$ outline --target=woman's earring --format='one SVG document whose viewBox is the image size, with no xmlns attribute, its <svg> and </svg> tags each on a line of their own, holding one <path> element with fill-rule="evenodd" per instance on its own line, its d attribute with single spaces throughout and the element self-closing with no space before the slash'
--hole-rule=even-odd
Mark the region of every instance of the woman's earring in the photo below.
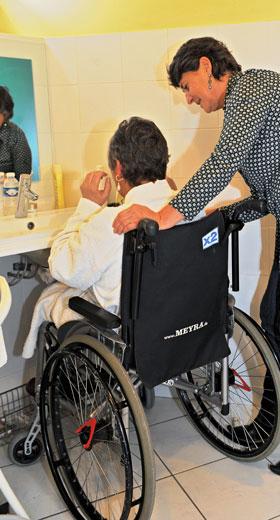
<svg viewBox="0 0 280 520">
<path fill-rule="evenodd" d="M 208 76 L 208 89 L 211 90 L 212 89 L 212 85 L 211 72 Z"/>
<path fill-rule="evenodd" d="M 120 185 L 120 181 L 122 180 L 121 178 L 116 176 L 116 183 L 117 181 L 116 189 L 119 193 L 120 191 L 120 187 L 121 189 Z"/>
</svg>

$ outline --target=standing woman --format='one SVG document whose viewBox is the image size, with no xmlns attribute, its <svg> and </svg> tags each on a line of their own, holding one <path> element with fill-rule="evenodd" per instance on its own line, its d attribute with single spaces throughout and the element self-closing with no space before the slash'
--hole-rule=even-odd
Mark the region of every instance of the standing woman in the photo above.
<svg viewBox="0 0 280 520">
<path fill-rule="evenodd" d="M 251 198 L 266 200 L 267 210 L 275 216 L 277 222 L 275 260 L 267 289 L 261 305 L 262 326 L 271 340 L 280 356 L 280 293 L 279 270 L 280 228 L 280 74 L 267 70 L 252 69 L 242 72 L 240 66 L 224 44 L 211 37 L 203 37 L 190 40 L 181 46 L 168 69 L 169 78 L 172 85 L 183 90 L 188 104 L 196 103 L 207 113 L 224 108 L 224 122 L 219 141 L 211 155 L 172 201 L 159 212 L 153 212 L 142 206 L 135 205 L 118 214 L 113 225 L 115 232 L 121 233 L 137 227 L 139 220 L 148 217 L 157 221 L 161 229 L 169 228 L 184 219 L 191 220 L 216 196 L 226 187 L 238 170 L 251 190 Z M 247 214 L 244 212 L 241 217 L 244 222 L 261 216 L 256 213 Z M 233 211 L 234 205 L 227 207 L 228 215 Z"/>
<path fill-rule="evenodd" d="M 32 165 L 31 149 L 30 148 L 25 134 L 22 129 L 10 121 L 13 115 L 14 102 L 7 88 L 0 85 L 0 171 L 6 172 L 11 171 L 15 172 L 17 180 L 21 173 L 31 173 Z"/>
</svg>

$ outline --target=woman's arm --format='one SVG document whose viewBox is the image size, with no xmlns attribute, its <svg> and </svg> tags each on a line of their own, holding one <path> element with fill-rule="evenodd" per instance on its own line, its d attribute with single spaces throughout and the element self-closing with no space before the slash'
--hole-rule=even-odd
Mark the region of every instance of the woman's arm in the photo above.
<svg viewBox="0 0 280 520">
<path fill-rule="evenodd" d="M 145 206 L 139 205 L 134 204 L 129 208 L 119 213 L 113 222 L 113 226 L 114 232 L 118 234 L 125 233 L 131 230 L 136 228 L 140 220 L 147 218 L 154 220 L 159 223 L 159 229 L 167 229 L 173 226 L 182 220 L 184 220 L 184 216 L 178 211 L 170 205 L 164 206 L 159 212 L 155 212 L 151 210 Z"/>
</svg>

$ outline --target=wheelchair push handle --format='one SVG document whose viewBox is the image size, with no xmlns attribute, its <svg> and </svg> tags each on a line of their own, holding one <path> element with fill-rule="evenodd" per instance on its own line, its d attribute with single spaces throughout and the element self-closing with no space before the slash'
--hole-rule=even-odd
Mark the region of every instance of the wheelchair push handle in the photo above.
<svg viewBox="0 0 280 520">
<path fill-rule="evenodd" d="M 237 205 L 235 209 L 231 218 L 233 222 L 237 221 L 243 212 L 248 211 L 254 211 L 258 213 L 263 216 L 267 214 L 267 206 L 265 201 L 264 200 L 254 199 L 249 199 L 244 201 L 242 201 Z"/>
<path fill-rule="evenodd" d="M 159 226 L 157 222 L 153 220 L 149 219 L 145 218 L 147 219 L 143 219 L 139 222 L 138 227 L 137 229 L 140 231 L 144 231 L 145 235 L 148 237 L 152 238 L 156 236 L 159 230 Z"/>
<path fill-rule="evenodd" d="M 245 201 L 238 204 L 233 213 L 229 227 L 232 234 L 232 291 L 239 291 L 239 245 L 238 234 L 239 230 L 243 228 L 243 223 L 239 219 L 242 213 L 246 211 L 254 211 L 264 216 L 268 212 L 266 203 L 264 200 L 254 199 L 250 199 Z"/>
</svg>

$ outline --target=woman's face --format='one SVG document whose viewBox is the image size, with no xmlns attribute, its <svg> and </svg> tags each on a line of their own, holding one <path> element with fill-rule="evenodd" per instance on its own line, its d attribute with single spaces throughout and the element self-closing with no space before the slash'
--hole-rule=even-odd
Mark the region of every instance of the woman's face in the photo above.
<svg viewBox="0 0 280 520">
<path fill-rule="evenodd" d="M 223 107 L 224 95 L 221 100 L 221 91 L 219 83 L 221 83 L 211 75 L 211 67 L 206 63 L 210 61 L 208 59 L 205 63 L 201 57 L 199 68 L 195 71 L 186 72 L 181 75 L 180 86 L 184 93 L 188 104 L 194 103 L 200 106 L 205 112 L 210 113 Z M 209 89 L 209 80 L 210 78 L 211 89 Z"/>
</svg>

